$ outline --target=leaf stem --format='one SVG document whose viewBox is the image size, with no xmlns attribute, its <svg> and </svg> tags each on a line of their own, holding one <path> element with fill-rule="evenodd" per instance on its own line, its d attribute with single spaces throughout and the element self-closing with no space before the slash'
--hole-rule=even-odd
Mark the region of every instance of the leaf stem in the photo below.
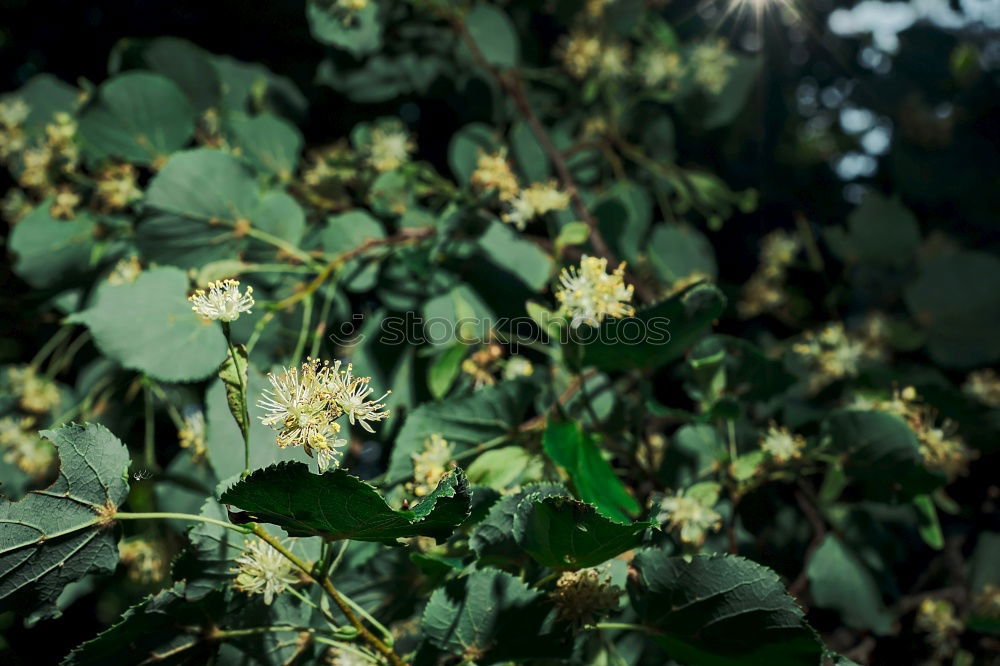
<svg viewBox="0 0 1000 666">
<path fill-rule="evenodd" d="M 212 524 L 236 531 L 243 534 L 248 534 L 253 531 L 248 527 L 222 521 L 204 516 L 183 513 L 157 512 L 136 513 L 132 512 L 116 512 L 112 518 L 119 520 L 165 519 L 189 521 L 190 522 L 200 522 Z"/>
<path fill-rule="evenodd" d="M 146 467 L 152 470 L 158 470 L 155 452 L 154 413 L 152 392 L 148 384 L 149 378 L 144 378 L 143 386 L 144 402 L 144 455 Z"/>
<path fill-rule="evenodd" d="M 628 623 L 603 622 L 585 627 L 586 629 L 595 630 L 629 630 L 640 631 L 646 633 L 650 633 L 650 628 L 642 625 Z"/>
<path fill-rule="evenodd" d="M 257 523 L 253 527 L 253 533 L 277 550 L 297 567 L 319 584 L 341 611 L 350 623 L 358 632 L 359 636 L 369 644 L 393 666 L 406 666 L 406 662 L 386 643 L 370 631 L 355 614 L 351 606 L 335 588 L 329 578 L 325 576 L 318 579 L 313 577 L 311 565 L 297 556 L 285 547 L 280 540 L 274 537 Z"/>
<path fill-rule="evenodd" d="M 227 344 L 230 357 L 238 379 L 241 397 L 242 424 L 237 423 L 243 436 L 244 446 L 244 469 L 242 473 L 242 478 L 246 478 L 250 473 L 250 450 L 249 433 L 250 423 L 247 404 L 248 399 L 246 382 L 244 378 L 244 370 L 246 370 L 248 379 L 249 368 L 239 368 L 239 356 L 232 342 L 229 322 L 222 321 L 222 328 Z"/>
</svg>

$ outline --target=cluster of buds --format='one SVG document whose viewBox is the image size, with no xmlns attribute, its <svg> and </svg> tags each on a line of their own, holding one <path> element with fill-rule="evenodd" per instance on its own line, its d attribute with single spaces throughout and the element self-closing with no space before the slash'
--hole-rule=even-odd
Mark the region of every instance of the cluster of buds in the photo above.
<svg viewBox="0 0 1000 666">
<path fill-rule="evenodd" d="M 18 468 L 32 479 L 39 482 L 49 479 L 53 475 L 57 459 L 54 447 L 50 442 L 39 437 L 35 428 L 35 419 L 29 416 L 18 418 L 7 416 L 0 419 L 0 449 L 3 453 L 3 461 Z"/>
<path fill-rule="evenodd" d="M 142 272 L 142 266 L 137 256 L 133 255 L 129 257 L 120 259 L 116 264 L 108 276 L 108 282 L 114 285 L 121 285 L 134 283 Z"/>
<path fill-rule="evenodd" d="M 342 426 L 336 421 L 346 415 L 352 425 L 357 424 L 369 432 L 374 432 L 369 423 L 385 420 L 390 414 L 382 401 L 389 395 L 389 391 L 376 399 L 368 399 L 374 390 L 369 385 L 370 377 L 354 377 L 351 363 L 343 369 L 339 360 L 332 364 L 309 358 L 300 368 L 288 368 L 279 373 L 269 373 L 268 378 L 272 388 L 265 391 L 257 405 L 267 413 L 260 421 L 279 431 L 276 442 L 279 447 L 302 446 L 307 454 L 316 458 L 321 472 L 336 463 L 336 450 L 346 445 L 347 441 L 338 437 Z"/>
<path fill-rule="evenodd" d="M 18 367 L 11 367 L 7 369 L 6 387 L 9 392 L 18 399 L 19 408 L 32 414 L 45 414 L 59 406 L 61 399 L 58 387 L 52 380 L 38 374 L 34 366 L 29 365 Z"/>
<path fill-rule="evenodd" d="M 885 352 L 884 347 L 880 344 L 875 344 L 870 338 L 849 335 L 842 323 L 836 322 L 828 325 L 819 332 L 806 332 L 801 341 L 793 345 L 792 350 L 807 365 L 810 372 L 809 382 L 811 391 L 815 392 L 837 380 L 857 376 L 864 362 L 882 358 Z"/>
<path fill-rule="evenodd" d="M 507 158 L 505 149 L 496 152 L 480 154 L 476 168 L 470 177 L 470 183 L 473 188 L 482 192 L 494 192 L 505 207 L 500 219 L 522 231 L 531 220 L 554 211 L 565 210 L 570 204 L 569 194 L 561 190 L 554 181 L 534 183 L 522 190 Z"/>
<path fill-rule="evenodd" d="M 434 433 L 425 442 L 420 452 L 411 454 L 414 472 L 413 481 L 407 485 L 407 491 L 416 497 L 424 497 L 432 492 L 451 467 L 454 451 L 454 446 L 450 444 L 438 433 Z"/>
<path fill-rule="evenodd" d="M 738 305 L 739 314 L 746 319 L 763 313 L 775 311 L 786 304 L 787 296 L 784 287 L 787 270 L 801 250 L 802 245 L 798 237 L 783 230 L 775 230 L 765 236 L 762 241 L 759 256 L 759 267 L 744 286 L 742 299 Z"/>
<path fill-rule="evenodd" d="M 737 63 L 736 59 L 728 50 L 728 43 L 724 38 L 700 43 L 691 51 L 689 68 L 694 82 L 710 94 L 715 95 L 719 94 L 728 82 L 732 70 Z"/>
<path fill-rule="evenodd" d="M 619 318 L 633 315 L 635 311 L 631 303 L 633 295 L 633 285 L 626 286 L 624 280 L 625 265 L 623 261 L 611 274 L 607 273 L 607 259 L 583 255 L 579 267 L 564 268 L 560 276 L 560 286 L 555 295 L 561 306 L 561 310 L 570 320 L 572 328 L 578 328 L 583 322 L 595 327 L 607 317 Z"/>
<path fill-rule="evenodd" d="M 598 618 L 617 610 L 623 590 L 613 585 L 610 574 L 594 567 L 575 571 L 568 571 L 561 574 L 550 597 L 557 609 L 559 618 L 579 626 L 592 623 Z"/>
<path fill-rule="evenodd" d="M 907 387 L 901 390 L 896 390 L 889 399 L 858 399 L 855 403 L 855 407 L 863 409 L 872 409 L 893 414 L 906 422 L 917 437 L 924 463 L 928 468 L 942 471 L 951 479 L 964 474 L 975 453 L 966 447 L 961 438 L 955 434 L 956 424 L 946 420 L 939 424 L 936 419 L 936 412 L 922 401 L 913 387 Z"/>
<path fill-rule="evenodd" d="M 100 172 L 96 180 L 96 193 L 99 204 L 103 210 L 110 211 L 122 210 L 132 203 L 142 198 L 142 193 L 137 184 L 137 172 L 132 164 L 123 164 L 107 166 Z"/>
<path fill-rule="evenodd" d="M 142 585 L 149 585 L 163 581 L 169 573 L 169 556 L 163 543 L 158 541 L 153 542 L 143 538 L 130 538 L 119 543 L 119 560 L 126 567 L 129 579 Z"/>
<path fill-rule="evenodd" d="M 194 460 L 200 460 L 204 458 L 207 452 L 206 435 L 206 423 L 204 413 L 199 407 L 186 409 L 183 419 L 183 424 L 177 433 L 180 447 L 190 452 Z"/>
<path fill-rule="evenodd" d="M 992 368 L 971 372 L 961 388 L 964 393 L 986 406 L 996 408 L 1000 407 L 1000 377 Z"/>
<path fill-rule="evenodd" d="M 963 629 L 963 625 L 957 616 L 953 605 L 948 600 L 927 598 L 923 600 L 919 606 L 915 622 L 915 629 L 927 633 L 926 641 L 934 652 L 935 659 L 939 661 L 949 658 L 954 655 L 958 648 L 958 638 Z"/>
</svg>

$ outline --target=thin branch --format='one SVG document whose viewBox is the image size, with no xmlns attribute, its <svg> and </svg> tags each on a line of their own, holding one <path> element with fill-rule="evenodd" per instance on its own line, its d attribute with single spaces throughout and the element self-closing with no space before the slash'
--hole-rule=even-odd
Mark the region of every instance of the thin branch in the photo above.
<svg viewBox="0 0 1000 666">
<path fill-rule="evenodd" d="M 358 635 L 394 666 L 406 666 L 406 662 L 387 644 L 370 631 L 355 614 L 351 607 L 335 588 L 329 578 L 325 576 L 318 579 L 313 576 L 312 566 L 287 549 L 281 541 L 274 537 L 259 525 L 254 525 L 253 532 L 259 537 L 281 553 L 287 559 L 321 586 L 331 599 L 338 607 L 350 623 L 358 631 Z"/>
</svg>

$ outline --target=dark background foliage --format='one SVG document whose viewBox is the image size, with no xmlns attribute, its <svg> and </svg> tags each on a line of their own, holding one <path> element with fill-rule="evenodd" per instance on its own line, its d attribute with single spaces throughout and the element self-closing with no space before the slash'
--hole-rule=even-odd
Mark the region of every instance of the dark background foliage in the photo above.
<svg viewBox="0 0 1000 666">
<path fill-rule="evenodd" d="M 804 22 L 792 29 L 770 20 L 759 33 L 766 66 L 753 98 L 734 126 L 706 133 L 676 118 L 677 151 L 687 164 L 707 166 L 735 190 L 751 187 L 759 191 L 758 210 L 726 220 L 723 231 L 711 235 L 720 268 L 720 284 L 736 289 L 756 267 L 757 240 L 767 231 L 780 227 L 794 228 L 797 216 L 818 227 L 843 221 L 865 188 L 898 195 L 920 221 L 925 235 L 939 229 L 969 248 L 998 249 L 997 214 L 1000 209 L 1000 101 L 997 70 L 955 76 L 953 54 L 962 41 L 996 52 L 996 36 L 971 28 L 949 31 L 920 23 L 900 34 L 900 44 L 889 71 L 873 70 L 869 37 L 838 37 L 826 25 L 835 3 L 821 0 L 803 6 Z M 446 173 L 446 147 L 456 127 L 478 118 L 475 89 L 458 90 L 442 79 L 426 98 L 360 106 L 315 81 L 316 64 L 330 54 L 310 37 L 303 2 L 204 0 L 3 0 L 0 4 L 0 91 L 15 90 L 36 73 L 49 72 L 64 80 L 100 82 L 106 75 L 109 55 L 119 41 L 169 35 L 185 38 L 210 51 L 260 63 L 293 80 L 309 99 L 308 116 L 299 123 L 309 146 L 346 135 L 357 122 L 381 115 L 398 115 L 410 125 L 418 138 L 421 156 Z M 24 632 L 6 632 L 10 643 L 0 655 L 2 663 L 54 664 L 73 646 L 92 636 L 121 609 L 98 608 L 95 597 L 75 604 L 63 618 Z M 0 360 L 5 362 L 28 356 L 54 329 L 54 322 L 30 319 L 35 298 L 3 262 L 0 274 L 3 295 L 0 299 Z M 876 159 L 872 173 L 850 177 L 836 168 L 847 153 L 865 154 L 856 136 L 842 129 L 839 115 L 848 106 L 869 110 L 892 126 L 890 147 Z M 664 2 L 663 13 L 682 36 L 717 32 L 738 47 L 753 24 L 744 17 L 704 16 L 692 1 Z M 990 495 L 995 459 L 981 459 L 954 495 L 959 502 L 981 502 Z M 729 316 L 720 325 L 721 332 L 752 336 L 765 332 L 786 336 L 781 323 L 769 318 L 748 323 Z M 835 306 L 834 319 L 867 309 L 882 297 L 878 289 L 857 289 Z M 811 273 L 789 281 L 807 304 L 827 294 L 831 285 Z M 906 635 L 881 642 L 873 657 L 877 663 L 907 663 Z M 530 27 L 539 43 L 523 47 L 547 53 L 561 30 L 546 16 Z M 806 154 L 797 138 L 806 127 L 826 128 L 823 150 Z M 955 524 L 943 517 L 946 534 L 1000 528 L 995 517 L 992 525 Z M 932 554 L 925 551 L 907 563 L 900 581 L 913 580 Z M 816 611 L 809 616 L 814 625 L 829 630 L 838 620 Z M 821 303 L 814 303 L 813 319 L 818 322 L 832 318 Z M 663 395 L 679 389 L 664 385 Z"/>
</svg>

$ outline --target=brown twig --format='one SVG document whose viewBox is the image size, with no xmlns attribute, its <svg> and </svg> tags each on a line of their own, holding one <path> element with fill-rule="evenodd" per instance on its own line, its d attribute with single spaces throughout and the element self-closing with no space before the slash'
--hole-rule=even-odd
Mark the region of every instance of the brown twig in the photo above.
<svg viewBox="0 0 1000 666">
<path fill-rule="evenodd" d="M 556 148 L 544 127 L 530 105 L 520 76 L 514 71 L 501 72 L 487 61 L 464 24 L 460 19 L 451 19 L 452 25 L 468 48 L 477 64 L 487 72 L 510 98 L 554 167 L 563 188 L 569 196 L 576 214 L 590 228 L 590 241 L 596 253 L 607 260 L 609 264 L 617 265 L 619 262 L 600 232 L 597 220 L 589 210 L 583 200 L 575 180 L 572 175 L 562 152 Z M 649 303 L 658 299 L 656 293 L 643 283 L 630 276 L 631 280 L 640 296 Z"/>
<path fill-rule="evenodd" d="M 808 564 L 813 554 L 817 550 L 824 540 L 828 531 L 824 520 L 805 491 L 802 485 L 795 493 L 796 502 L 811 525 L 813 533 L 813 537 L 807 549 L 803 559 L 804 564 L 801 572 L 789 586 L 787 591 L 793 596 L 798 597 L 806 588 L 808 584 Z"/>
</svg>

